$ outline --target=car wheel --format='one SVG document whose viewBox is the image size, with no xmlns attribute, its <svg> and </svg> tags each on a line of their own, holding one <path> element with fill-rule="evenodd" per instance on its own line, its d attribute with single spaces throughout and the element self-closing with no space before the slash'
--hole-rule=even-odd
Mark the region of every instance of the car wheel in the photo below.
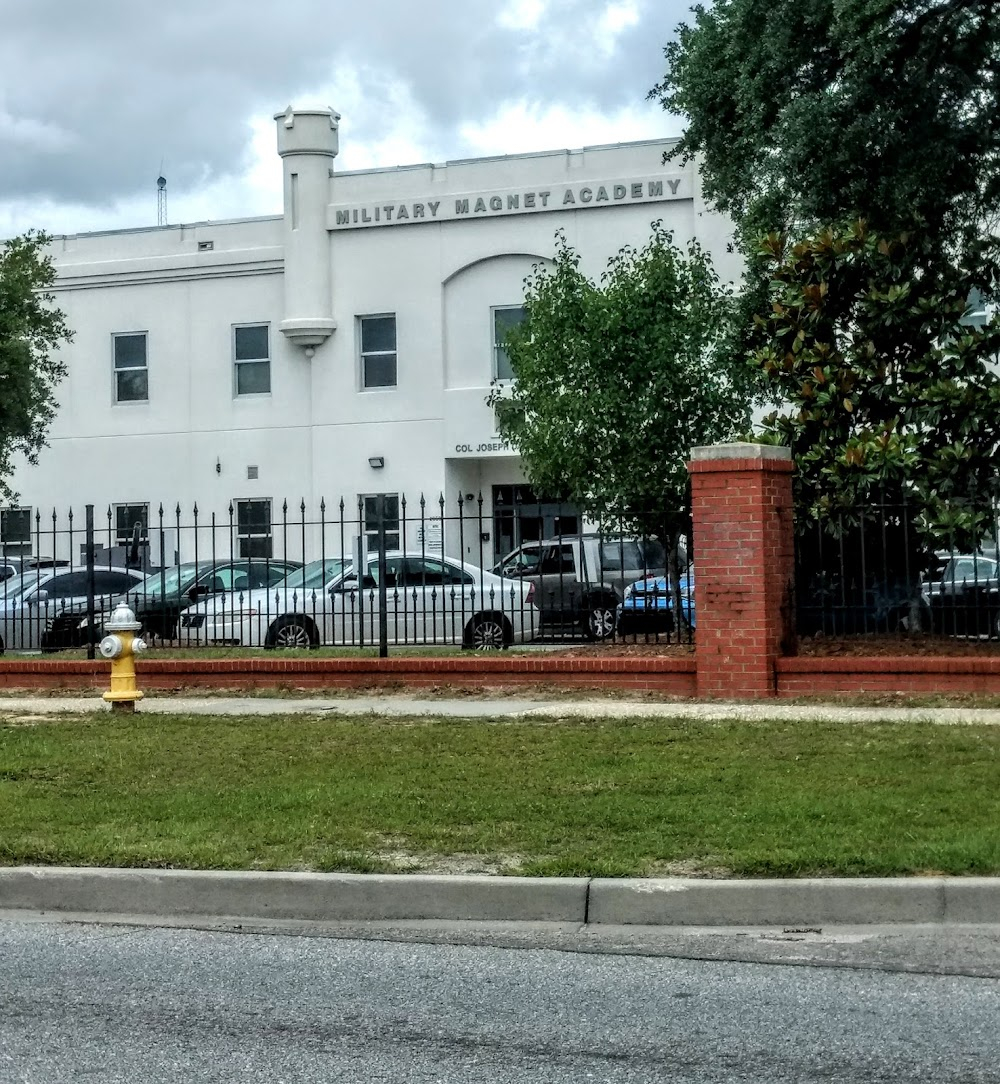
<svg viewBox="0 0 1000 1084">
<path fill-rule="evenodd" d="M 478 651 L 489 651 L 505 649 L 512 641 L 513 637 L 511 628 L 508 622 L 500 616 L 491 614 L 476 615 L 468 624 L 465 635 L 465 646 Z"/>
<path fill-rule="evenodd" d="M 609 600 L 593 602 L 587 612 L 585 624 L 585 630 L 589 638 L 600 641 L 610 637 L 614 634 L 617 615 L 617 605 Z"/>
<path fill-rule="evenodd" d="M 273 623 L 268 633 L 267 642 L 269 647 L 286 649 L 293 648 L 310 648 L 318 645 L 318 636 L 313 622 L 307 618 L 292 616 L 286 616 L 280 618 Z"/>
</svg>

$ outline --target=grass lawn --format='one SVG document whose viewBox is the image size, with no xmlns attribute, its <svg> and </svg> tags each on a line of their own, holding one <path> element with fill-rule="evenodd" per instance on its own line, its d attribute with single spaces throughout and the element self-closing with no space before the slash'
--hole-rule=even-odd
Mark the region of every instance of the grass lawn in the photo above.
<svg viewBox="0 0 1000 1084">
<path fill-rule="evenodd" d="M 522 874 L 627 876 L 673 873 L 760 876 L 1000 873 L 1000 728 L 922 724 L 714 723 L 671 720 L 484 723 L 458 720 L 342 720 L 312 716 L 265 718 L 84 716 L 31 721 L 0 717 L 0 862 L 218 868 L 463 871 L 483 869 Z"/>
</svg>

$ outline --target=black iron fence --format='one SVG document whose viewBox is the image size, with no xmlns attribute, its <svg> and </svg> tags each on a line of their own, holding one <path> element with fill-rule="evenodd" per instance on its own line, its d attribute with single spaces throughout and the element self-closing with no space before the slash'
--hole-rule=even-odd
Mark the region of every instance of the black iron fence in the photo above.
<svg viewBox="0 0 1000 1084">
<path fill-rule="evenodd" d="M 571 641 L 690 642 L 694 623 L 693 577 L 682 580 L 679 610 L 667 587 L 666 552 L 655 538 L 622 533 L 600 523 L 588 527 L 574 514 L 554 519 L 582 527 L 545 536 L 536 519 L 512 524 L 506 508 L 501 544 L 497 518 L 482 496 L 411 500 L 396 494 L 376 494 L 308 509 L 304 502 L 274 508 L 269 501 L 237 501 L 222 513 L 139 505 L 32 516 L 4 532 L 0 579 L 0 645 L 5 650 L 43 651 L 86 646 L 91 654 L 116 603 L 128 601 L 149 643 L 185 646 L 305 647 L 318 646 L 379 647 L 384 654 L 391 645 L 456 645 L 486 650 L 521 644 Z"/>
<path fill-rule="evenodd" d="M 957 536 L 929 530 L 918 508 L 876 501 L 817 523 L 798 535 L 796 550 L 796 619 L 799 636 L 851 636 L 868 634 L 939 635 L 971 640 L 1000 639 L 1000 582 L 996 518 L 974 534 L 979 540 L 971 544 Z"/>
</svg>

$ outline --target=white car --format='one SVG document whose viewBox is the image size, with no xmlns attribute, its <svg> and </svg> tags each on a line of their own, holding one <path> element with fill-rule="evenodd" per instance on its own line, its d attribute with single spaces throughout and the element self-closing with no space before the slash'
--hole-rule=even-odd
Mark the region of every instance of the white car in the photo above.
<svg viewBox="0 0 1000 1084">
<path fill-rule="evenodd" d="M 181 639 L 201 643 L 269 647 L 370 646 L 380 643 L 379 561 L 370 556 L 364 581 L 359 585 L 353 565 L 337 558 L 311 562 L 270 588 L 213 596 L 181 611 L 179 629 Z M 480 650 L 493 650 L 532 640 L 540 622 L 532 584 L 507 579 L 448 558 L 396 551 L 386 555 L 387 630 L 389 642 L 397 644 L 458 644 Z"/>
<path fill-rule="evenodd" d="M 76 628 L 78 616 L 86 614 L 88 603 L 88 573 L 85 567 L 42 566 L 34 568 L 0 582 L 0 654 L 7 650 L 53 650 L 63 647 L 77 646 L 72 639 L 53 638 L 53 625 L 65 624 L 67 617 L 73 617 L 69 628 Z M 95 606 L 98 612 L 108 610 L 111 599 L 135 588 L 146 577 L 144 572 L 134 569 L 104 566 L 94 569 L 93 587 Z"/>
</svg>

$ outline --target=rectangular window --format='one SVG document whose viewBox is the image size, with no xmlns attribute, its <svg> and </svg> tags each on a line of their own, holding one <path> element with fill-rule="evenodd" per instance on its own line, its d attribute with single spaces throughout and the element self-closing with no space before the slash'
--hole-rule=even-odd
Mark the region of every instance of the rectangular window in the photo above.
<svg viewBox="0 0 1000 1084">
<path fill-rule="evenodd" d="M 113 353 L 115 384 L 115 402 L 143 402 L 148 400 L 147 333 L 113 334 Z"/>
<path fill-rule="evenodd" d="M 139 528 L 138 541 L 142 543 L 148 541 L 148 504 L 120 504 L 114 506 L 115 544 L 121 546 L 130 546 L 135 536 L 136 527 Z"/>
<path fill-rule="evenodd" d="M 399 495 L 394 493 L 390 494 L 381 494 L 363 495 L 361 499 L 363 508 L 364 530 L 367 552 L 377 554 L 379 541 L 379 516 L 381 507 L 384 518 L 386 545 L 387 550 L 400 549 Z"/>
<path fill-rule="evenodd" d="M 525 317 L 525 310 L 523 306 L 513 306 L 509 307 L 497 307 L 492 310 L 493 318 L 493 377 L 500 380 L 514 380 L 514 375 L 509 357 L 504 346 L 504 338 L 511 329 L 521 324 Z"/>
<path fill-rule="evenodd" d="M 361 368 L 361 384 L 364 389 L 395 387 L 397 383 L 397 352 L 396 319 L 395 315 L 359 317 Z"/>
<path fill-rule="evenodd" d="M 234 326 L 233 346 L 235 373 L 235 390 L 237 395 L 267 394 L 271 392 L 269 347 L 269 326 L 266 324 Z"/>
<path fill-rule="evenodd" d="M 0 544 L 3 556 L 30 556 L 32 551 L 31 536 L 31 508 L 14 508 L 0 511 Z"/>
<path fill-rule="evenodd" d="M 243 558 L 258 557 L 269 558 L 273 557 L 272 544 L 271 504 L 269 499 L 255 500 L 236 500 L 237 524 L 237 533 L 239 545 L 239 556 Z"/>
</svg>

